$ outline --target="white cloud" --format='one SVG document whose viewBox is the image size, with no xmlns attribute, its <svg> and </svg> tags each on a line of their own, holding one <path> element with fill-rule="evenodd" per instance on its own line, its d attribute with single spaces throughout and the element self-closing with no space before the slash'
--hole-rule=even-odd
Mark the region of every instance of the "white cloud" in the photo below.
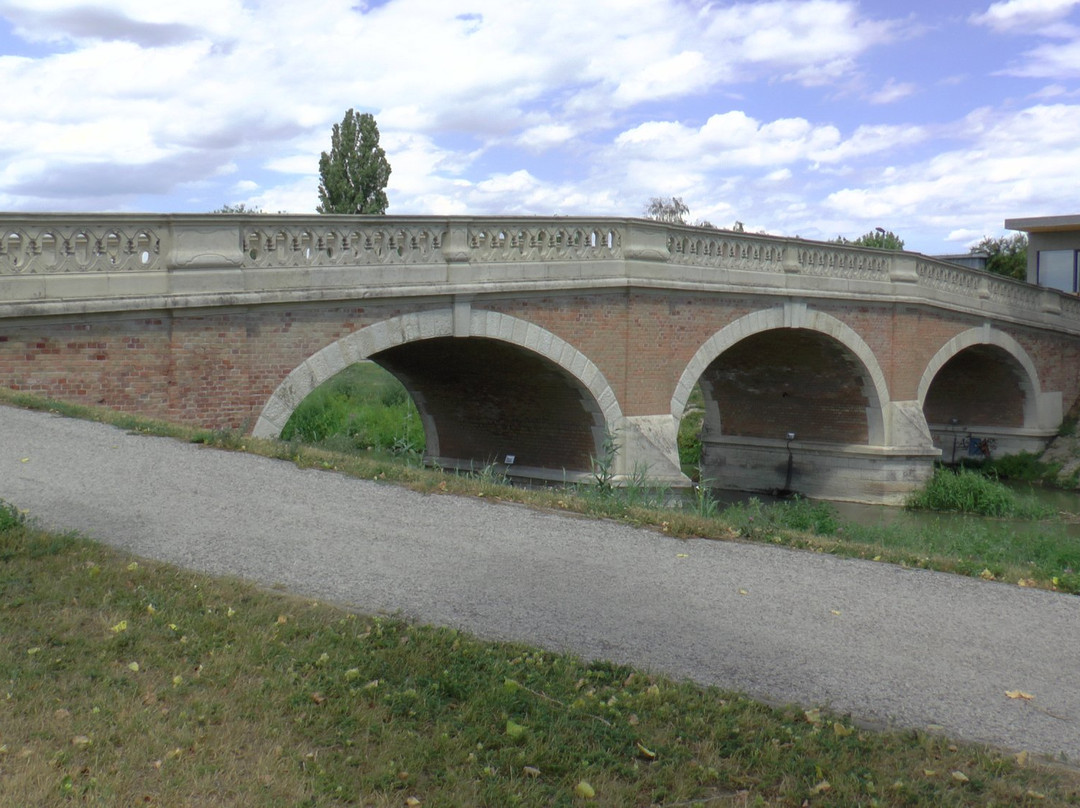
<svg viewBox="0 0 1080 808">
<path fill-rule="evenodd" d="M 1065 18 L 1080 1 L 1080 0 L 1005 0 L 1001 2 L 994 2 L 982 13 L 973 15 L 969 18 L 973 23 L 988 26 L 1000 32 L 1030 32 L 1034 29 L 1041 29 L 1046 33 L 1051 32 L 1050 24 Z"/>
<path fill-rule="evenodd" d="M 1033 106 L 1008 115 L 985 109 L 977 110 L 958 123 L 955 131 L 971 133 L 967 148 L 943 152 L 921 162 L 917 162 L 865 186 L 840 189 L 830 194 L 825 202 L 836 211 L 868 220 L 930 224 L 953 223 L 948 232 L 976 229 L 962 224 L 970 221 L 986 229 L 993 222 L 997 230 L 1006 217 L 1068 211 L 1075 207 L 1075 178 L 1080 172 L 1080 143 L 1074 135 L 1080 125 L 1080 106 Z"/>
<path fill-rule="evenodd" d="M 917 90 L 917 86 L 913 83 L 907 82 L 899 82 L 891 78 L 879 89 L 866 97 L 873 104 L 889 104 L 909 96 Z"/>
<path fill-rule="evenodd" d="M 1044 78 L 1060 80 L 1080 77 L 1080 39 L 1061 44 L 1048 44 L 1027 51 L 1018 64 L 1002 72 L 1012 75 L 1033 78 Z"/>
</svg>

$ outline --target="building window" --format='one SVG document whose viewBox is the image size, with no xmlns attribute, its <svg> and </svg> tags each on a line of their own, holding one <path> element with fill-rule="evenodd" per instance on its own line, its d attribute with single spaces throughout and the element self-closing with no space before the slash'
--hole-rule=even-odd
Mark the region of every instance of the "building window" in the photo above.
<svg viewBox="0 0 1080 808">
<path fill-rule="evenodd" d="M 1068 292 L 1077 292 L 1076 263 L 1076 250 L 1042 250 L 1038 252 L 1037 281 L 1039 285 Z"/>
</svg>

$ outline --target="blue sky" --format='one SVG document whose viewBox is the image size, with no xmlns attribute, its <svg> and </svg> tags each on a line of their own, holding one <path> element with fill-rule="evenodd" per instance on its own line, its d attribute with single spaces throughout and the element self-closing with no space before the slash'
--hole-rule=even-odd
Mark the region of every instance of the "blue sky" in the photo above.
<svg viewBox="0 0 1080 808">
<path fill-rule="evenodd" d="M 680 196 L 696 218 L 721 226 L 812 238 L 854 237 L 880 226 L 898 232 L 908 248 L 931 254 L 963 252 L 983 235 L 1002 235 L 1004 218 L 1080 213 L 1080 0 L 947 0 L 909 3 L 821 0 L 733 3 L 702 0 L 393 0 L 178 0 L 164 4 L 137 0 L 0 0 L 0 79 L 6 111 L 0 123 L 0 210 L 202 212 L 238 202 L 272 211 L 313 212 L 317 201 L 318 154 L 329 147 L 330 128 L 350 107 L 375 114 L 393 171 L 388 189 L 391 214 L 640 215 L 651 196 Z"/>
</svg>

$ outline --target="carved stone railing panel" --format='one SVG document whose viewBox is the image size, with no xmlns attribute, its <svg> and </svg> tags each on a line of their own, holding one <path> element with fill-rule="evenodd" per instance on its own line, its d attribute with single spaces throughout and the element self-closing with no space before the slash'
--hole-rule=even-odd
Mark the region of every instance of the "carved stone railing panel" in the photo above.
<svg viewBox="0 0 1080 808">
<path fill-rule="evenodd" d="M 679 283 L 729 288 L 745 282 L 749 291 L 783 288 L 786 294 L 829 296 L 839 287 L 821 280 L 834 278 L 864 282 L 842 286 L 845 296 L 921 299 L 929 304 L 1053 327 L 1080 329 L 1080 298 L 915 254 L 630 219 L 555 217 L 371 217 L 295 215 L 148 215 L 60 214 L 0 214 L 0 300 L 10 301 L 160 294 L 174 290 L 214 292 L 238 289 L 259 292 L 261 269 L 287 270 L 326 267 L 395 267 L 402 272 L 363 273 L 344 279 L 337 274 L 298 272 L 291 285 L 277 277 L 266 282 L 268 288 L 318 288 L 323 278 L 338 287 L 347 282 L 400 286 L 444 276 L 447 283 L 542 283 L 549 278 L 562 284 L 611 276 L 634 283 L 640 270 L 649 284 L 662 283 L 665 276 Z M 140 277 L 129 283 L 98 282 L 63 284 L 55 276 L 140 274 L 177 272 L 175 284 L 160 277 Z M 561 264 L 533 272 L 501 268 L 531 263 Z M 436 267 L 442 263 L 455 269 L 449 272 L 408 273 L 409 267 Z M 785 274 L 782 284 L 753 277 L 758 273 Z M 229 274 L 239 268 L 251 273 L 241 281 Z M 469 264 L 485 268 L 473 273 L 458 271 Z M 24 279 L 54 276 L 48 283 Z"/>
<path fill-rule="evenodd" d="M 1080 298 L 1069 295 L 1062 295 L 1059 299 L 1061 310 L 1061 315 L 1065 318 L 1080 320 Z"/>
<path fill-rule="evenodd" d="M 56 273 L 117 272 L 132 271 L 159 271 L 164 269 L 160 239 L 155 228 L 134 226 L 115 227 L 107 225 L 89 227 L 76 225 L 67 226 L 21 222 L 9 224 L 0 223 L 0 275 Z"/>
<path fill-rule="evenodd" d="M 443 261 L 442 248 L 445 237 L 444 227 L 371 226 L 348 228 L 323 228 L 302 225 L 284 226 L 279 223 L 268 224 L 252 223 L 242 228 L 241 244 L 245 266 L 266 268 L 271 267 L 392 265 L 428 264 Z"/>
<path fill-rule="evenodd" d="M 799 244 L 797 248 L 799 269 L 800 274 L 822 277 L 834 277 L 858 280 L 889 280 L 891 258 L 887 255 L 839 246 L 834 247 L 812 244 Z"/>
<path fill-rule="evenodd" d="M 920 285 L 936 290 L 961 295 L 972 298 L 978 297 L 980 283 L 984 276 L 975 271 L 939 261 L 925 260 L 916 260 L 916 270 Z"/>
<path fill-rule="evenodd" d="M 470 223 L 467 236 L 470 260 L 485 263 L 543 261 L 559 261 L 608 260 L 622 257 L 622 235 L 620 229 L 612 225 L 575 224 L 565 227 L 556 221 L 543 224 L 498 223 L 490 227 Z"/>
<path fill-rule="evenodd" d="M 991 302 L 1001 303 L 1015 309 L 1020 309 L 1031 312 L 1039 312 L 1042 308 L 1042 290 L 1037 287 L 1002 277 L 991 277 L 986 280 Z"/>
<path fill-rule="evenodd" d="M 785 242 L 738 234 L 703 231 L 691 233 L 680 230 L 669 232 L 668 243 L 669 260 L 676 264 L 739 270 L 782 271 L 787 246 Z"/>
</svg>

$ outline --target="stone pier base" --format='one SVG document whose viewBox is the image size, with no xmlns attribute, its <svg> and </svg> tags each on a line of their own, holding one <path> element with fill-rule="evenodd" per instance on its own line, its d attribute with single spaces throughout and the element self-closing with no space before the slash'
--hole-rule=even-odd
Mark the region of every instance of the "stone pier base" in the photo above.
<svg viewBox="0 0 1080 808">
<path fill-rule="evenodd" d="M 815 498 L 876 504 L 900 505 L 911 492 L 922 485 L 933 474 L 933 465 L 940 453 L 935 449 L 900 449 L 859 445 L 848 445 L 750 438 L 723 437 L 703 440 L 702 480 L 712 487 L 764 493 L 789 492 Z"/>
</svg>

